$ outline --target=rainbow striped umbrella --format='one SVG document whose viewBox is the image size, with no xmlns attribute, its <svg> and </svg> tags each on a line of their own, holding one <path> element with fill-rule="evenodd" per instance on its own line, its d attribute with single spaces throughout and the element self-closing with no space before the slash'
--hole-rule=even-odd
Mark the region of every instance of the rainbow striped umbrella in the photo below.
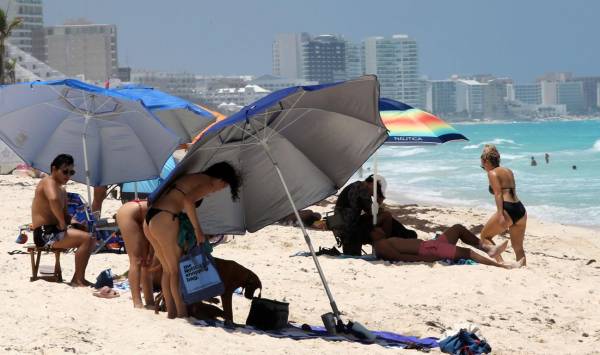
<svg viewBox="0 0 600 355">
<path fill-rule="evenodd" d="M 395 100 L 380 97 L 379 104 L 380 115 L 384 124 L 388 130 L 389 135 L 385 143 L 399 145 L 428 145 L 441 144 L 449 141 L 460 140 L 468 140 L 465 136 L 460 133 L 454 128 L 436 116 L 424 111 Z M 373 224 L 376 225 L 377 214 L 379 207 L 377 202 L 377 191 L 374 183 L 374 189 L 373 193 L 374 199 L 372 205 Z M 373 168 L 375 179 L 383 178 L 377 174 L 377 157 L 375 152 L 373 162 Z"/>
<path fill-rule="evenodd" d="M 450 125 L 434 115 L 422 110 L 414 108 L 401 102 L 385 98 L 380 98 L 379 103 L 380 115 L 386 127 L 389 131 L 389 136 L 385 143 L 390 144 L 411 145 L 434 144 L 439 144 L 456 140 L 469 140 Z"/>
</svg>

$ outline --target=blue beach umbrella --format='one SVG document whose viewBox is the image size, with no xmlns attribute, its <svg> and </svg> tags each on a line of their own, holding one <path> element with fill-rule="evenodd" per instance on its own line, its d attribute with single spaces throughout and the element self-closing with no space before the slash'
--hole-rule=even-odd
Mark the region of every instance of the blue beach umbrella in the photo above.
<svg viewBox="0 0 600 355">
<path fill-rule="evenodd" d="M 52 160 L 61 153 L 72 154 L 77 165 L 83 164 L 83 170 L 77 169 L 71 179 L 88 185 L 88 201 L 91 200 L 90 186 L 100 186 L 130 181 L 151 179 L 158 176 L 164 163 L 177 147 L 178 138 L 161 124 L 141 102 L 112 91 L 71 79 L 55 81 L 26 83 L 0 87 L 0 138 L 22 159 L 32 167 L 49 173 Z"/>
<path fill-rule="evenodd" d="M 214 113 L 196 104 L 190 102 L 179 97 L 168 94 L 154 88 L 137 85 L 128 85 L 109 90 L 111 90 L 135 100 L 141 100 L 146 107 L 168 128 L 176 134 L 180 139 L 180 143 L 189 143 L 203 130 L 217 119 Z"/>
<path fill-rule="evenodd" d="M 138 193 L 149 194 L 156 190 L 160 184 L 164 181 L 175 167 L 176 163 L 175 159 L 171 156 L 164 165 L 162 169 L 159 177 L 155 179 L 133 182 L 127 182 L 123 184 L 121 192 L 134 193 Z"/>
<path fill-rule="evenodd" d="M 196 212 L 206 234 L 214 234 L 254 232 L 281 219 L 291 213 L 295 214 L 320 276 L 336 318 L 341 322 L 340 315 L 317 258 L 308 234 L 297 211 L 311 205 L 335 193 L 387 138 L 387 132 L 380 118 L 378 109 L 379 87 L 376 77 L 366 76 L 353 80 L 339 83 L 289 88 L 274 92 L 210 127 L 190 149 L 163 184 L 150 196 L 150 200 L 155 200 L 179 177 L 186 174 L 201 172 L 216 162 L 227 161 L 240 171 L 243 183 L 239 201 L 232 202 L 227 189 L 206 197 Z"/>
</svg>

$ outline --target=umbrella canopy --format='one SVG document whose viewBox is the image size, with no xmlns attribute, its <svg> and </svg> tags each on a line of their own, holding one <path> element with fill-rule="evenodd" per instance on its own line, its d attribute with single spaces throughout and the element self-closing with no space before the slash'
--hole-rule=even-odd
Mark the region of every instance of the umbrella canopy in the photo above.
<svg viewBox="0 0 600 355">
<path fill-rule="evenodd" d="M 212 111 L 210 111 L 214 113 L 216 118 L 215 121 L 198 134 L 192 141 L 192 143 L 196 143 L 203 135 L 206 131 L 207 131 L 214 125 L 223 120 L 227 118 L 228 117 L 218 112 Z"/>
<path fill-rule="evenodd" d="M 137 192 L 141 193 L 148 194 L 152 193 L 160 184 L 171 172 L 175 167 L 177 163 L 176 162 L 172 155 L 164 165 L 158 178 L 149 180 L 134 182 L 127 182 L 123 184 L 121 191 L 124 192 L 131 192 L 129 193 Z"/>
<path fill-rule="evenodd" d="M 172 181 L 184 174 L 200 172 L 217 162 L 227 161 L 241 171 L 244 182 L 240 200 L 233 204 L 226 190 L 207 197 L 199 209 L 199 218 L 206 233 L 210 234 L 254 232 L 288 215 L 293 212 L 269 155 L 273 157 L 281 169 L 296 206 L 301 209 L 317 202 L 336 192 L 387 138 L 387 133 L 378 113 L 378 84 L 375 77 L 368 76 L 355 80 L 334 84 L 300 87 L 293 87 L 275 92 L 244 108 L 239 112 L 215 124 L 194 144 L 163 185 L 151 197 L 156 199 Z"/>
<path fill-rule="evenodd" d="M 60 153 L 73 155 L 76 165 L 85 166 L 86 174 L 80 167 L 72 178 L 76 181 L 95 186 L 154 178 L 158 176 L 165 162 L 178 145 L 178 138 L 168 130 L 139 102 L 113 92 L 75 80 L 66 80 L 5 86 L 0 88 L 0 137 L 20 158 L 33 167 L 49 173 L 52 160 Z"/>
<path fill-rule="evenodd" d="M 465 136 L 461 134 L 453 127 L 434 115 L 401 102 L 385 98 L 380 98 L 379 103 L 380 115 L 386 127 L 389 131 L 389 137 L 385 143 L 390 144 L 414 145 L 431 144 L 439 144 L 455 140 L 468 140 Z"/>
<path fill-rule="evenodd" d="M 180 143 L 186 143 L 190 142 L 201 132 L 218 118 L 222 115 L 209 110 L 176 96 L 170 95 L 154 88 L 135 85 L 130 85 L 117 88 L 111 90 L 135 100 L 141 100 L 146 107 L 153 112 L 164 125 L 175 133 L 180 139 Z"/>
<path fill-rule="evenodd" d="M 322 281 L 335 317 L 341 322 L 340 314 L 328 286 L 307 232 L 297 211 L 313 204 L 336 192 L 387 138 L 387 132 L 379 116 L 378 109 L 379 84 L 374 76 L 366 76 L 352 81 L 323 85 L 287 88 L 273 93 L 212 126 L 201 137 L 190 149 L 188 153 L 163 184 L 150 196 L 150 200 L 155 200 L 179 177 L 185 174 L 202 172 L 212 164 L 223 161 L 229 162 L 241 172 L 243 181 L 239 202 L 231 202 L 228 188 L 206 197 L 203 204 L 196 210 L 204 232 L 210 234 L 254 232 L 279 220 L 290 213 L 295 213 Z"/>
<path fill-rule="evenodd" d="M 389 136 L 385 143 L 399 145 L 434 145 L 456 140 L 469 140 L 450 125 L 434 115 L 401 102 L 386 98 L 379 98 L 379 105 L 380 115 L 386 127 L 389 131 Z M 374 225 L 376 225 L 378 209 L 376 184 L 374 184 L 372 211 Z M 374 173 L 376 180 L 380 180 L 384 178 L 377 175 L 377 159 L 375 154 L 374 159 Z"/>
</svg>

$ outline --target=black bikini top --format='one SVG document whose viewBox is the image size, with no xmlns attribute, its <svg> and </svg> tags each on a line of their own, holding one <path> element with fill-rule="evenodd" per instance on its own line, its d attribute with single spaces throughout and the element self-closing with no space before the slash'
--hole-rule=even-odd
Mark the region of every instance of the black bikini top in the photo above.
<svg viewBox="0 0 600 355">
<path fill-rule="evenodd" d="M 181 189 L 175 184 L 170 187 L 169 192 L 173 190 L 174 189 L 178 191 L 184 195 L 185 196 L 187 195 L 186 192 Z M 202 204 L 203 200 L 204 199 L 201 199 L 195 202 L 195 207 L 198 208 Z"/>
<path fill-rule="evenodd" d="M 512 196 L 514 197 L 515 193 L 514 191 L 514 187 L 507 187 L 505 188 L 501 188 L 501 190 L 510 190 Z M 488 185 L 488 190 L 490 193 L 490 194 L 494 195 L 494 192 L 491 186 L 492 185 Z"/>
</svg>

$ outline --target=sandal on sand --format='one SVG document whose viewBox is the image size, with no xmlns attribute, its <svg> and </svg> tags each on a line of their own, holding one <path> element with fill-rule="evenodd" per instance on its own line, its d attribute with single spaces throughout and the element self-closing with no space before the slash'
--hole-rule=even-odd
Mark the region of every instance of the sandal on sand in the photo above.
<svg viewBox="0 0 600 355">
<path fill-rule="evenodd" d="M 107 286 L 103 286 L 99 291 L 93 293 L 94 296 L 101 298 L 115 298 L 120 296 L 118 292 Z"/>
</svg>

